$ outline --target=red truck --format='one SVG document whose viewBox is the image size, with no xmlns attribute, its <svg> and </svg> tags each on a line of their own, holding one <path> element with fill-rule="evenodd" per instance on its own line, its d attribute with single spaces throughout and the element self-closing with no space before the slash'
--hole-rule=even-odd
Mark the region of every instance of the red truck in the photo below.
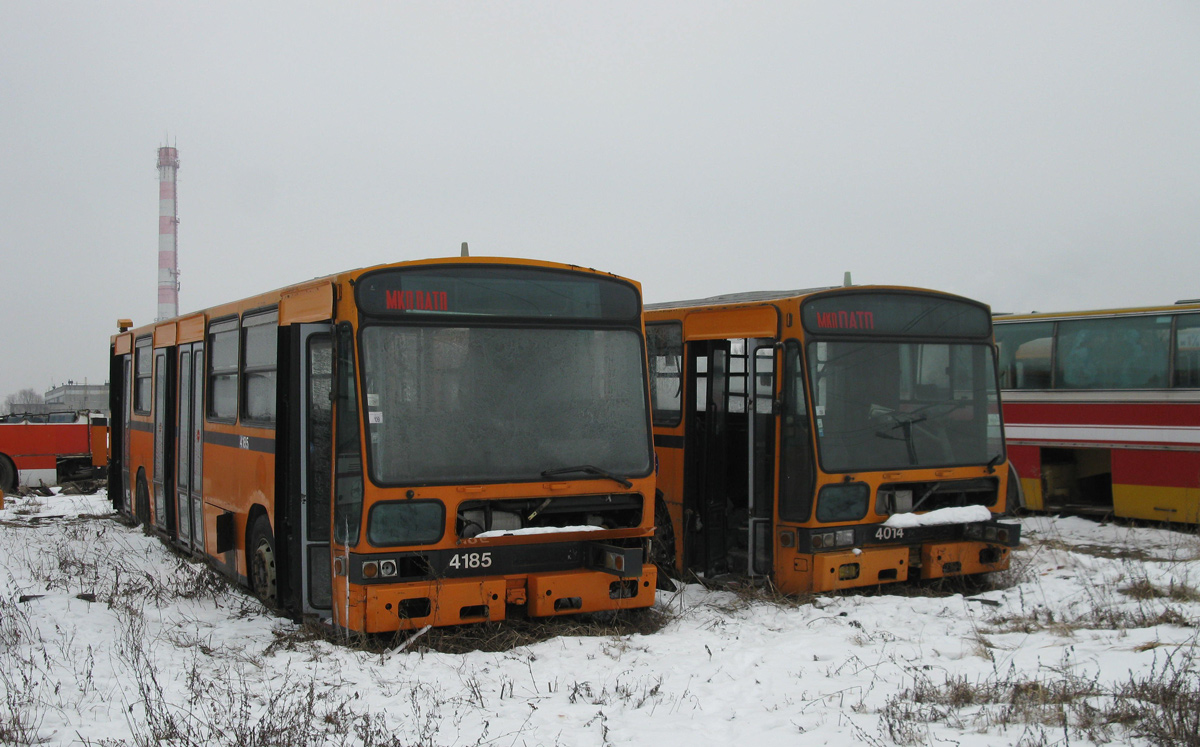
<svg viewBox="0 0 1200 747">
<path fill-rule="evenodd" d="M 103 478 L 107 471 L 108 451 L 108 418 L 101 412 L 84 410 L 78 411 L 0 416 L 0 489 L 15 493 L 19 487 L 49 487 L 75 481 Z"/>
</svg>

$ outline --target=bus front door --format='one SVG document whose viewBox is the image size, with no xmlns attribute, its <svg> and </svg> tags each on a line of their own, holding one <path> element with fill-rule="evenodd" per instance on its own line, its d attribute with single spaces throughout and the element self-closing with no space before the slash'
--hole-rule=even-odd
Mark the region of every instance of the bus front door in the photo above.
<svg viewBox="0 0 1200 747">
<path fill-rule="evenodd" d="M 333 374 L 333 343 L 330 325 L 324 324 L 301 324 L 299 328 L 299 385 L 301 409 L 299 416 L 299 514 L 301 546 L 299 554 L 302 613 L 329 617 L 332 605 L 331 535 L 331 498 L 333 443 L 332 396 Z"/>
<path fill-rule="evenodd" d="M 688 342 L 689 424 L 685 432 L 685 567 L 711 578 L 725 574 L 754 577 L 770 574 L 774 483 L 775 415 L 774 411 L 775 349 L 772 339 L 740 339 Z"/>
<path fill-rule="evenodd" d="M 748 499 L 748 576 L 766 576 L 772 572 L 772 526 L 774 511 L 774 490 L 775 442 L 777 411 L 775 393 L 775 345 L 772 339 L 747 339 L 750 378 L 745 390 L 748 394 L 747 411 L 748 438 L 747 473 L 746 480 Z"/>
<path fill-rule="evenodd" d="M 153 522 L 155 527 L 164 532 L 170 532 L 173 528 L 174 507 L 168 496 L 173 492 L 169 466 L 174 449 L 173 414 L 169 405 L 175 382 L 173 357 L 168 355 L 168 349 L 159 349 L 154 351 L 153 442 L 154 455 L 152 480 L 153 500 Z"/>
<path fill-rule="evenodd" d="M 203 402 L 204 370 L 204 342 L 195 342 L 181 345 L 178 354 L 178 390 L 177 413 L 178 433 L 175 472 L 176 479 L 177 529 L 177 542 L 188 551 L 197 554 L 204 552 L 204 533 L 202 511 L 202 482 L 204 419 Z"/>
</svg>

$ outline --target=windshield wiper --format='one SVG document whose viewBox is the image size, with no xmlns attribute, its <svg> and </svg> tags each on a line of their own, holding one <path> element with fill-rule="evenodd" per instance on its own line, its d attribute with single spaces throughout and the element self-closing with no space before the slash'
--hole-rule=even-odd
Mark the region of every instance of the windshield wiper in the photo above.
<svg viewBox="0 0 1200 747">
<path fill-rule="evenodd" d="M 621 476 L 592 465 L 580 465 L 578 466 L 542 471 L 540 476 L 547 477 L 571 473 L 583 473 L 603 477 L 614 481 L 620 484 L 625 488 L 631 488 L 633 483 L 627 479 Z"/>
<path fill-rule="evenodd" d="M 996 454 L 996 455 L 990 459 L 986 465 L 986 470 L 988 474 L 993 474 L 995 471 L 995 467 L 1000 461 L 1003 457 L 1003 454 Z"/>
<path fill-rule="evenodd" d="M 918 464 L 918 459 L 913 438 L 913 425 L 927 420 L 926 416 L 920 415 L 913 417 L 907 414 L 890 411 L 883 414 L 892 419 L 895 423 L 886 430 L 890 432 L 876 431 L 874 436 L 890 440 L 897 440 L 905 442 L 910 464 L 914 466 Z M 895 436 L 888 433 L 900 429 L 903 436 Z"/>
</svg>

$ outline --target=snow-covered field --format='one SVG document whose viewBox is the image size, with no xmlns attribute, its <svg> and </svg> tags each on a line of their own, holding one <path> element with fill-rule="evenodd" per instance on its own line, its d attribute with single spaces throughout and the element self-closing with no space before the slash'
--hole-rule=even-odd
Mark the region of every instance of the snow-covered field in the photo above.
<svg viewBox="0 0 1200 747">
<path fill-rule="evenodd" d="M 657 633 L 559 637 L 498 652 L 434 653 L 417 640 L 408 650 L 384 653 L 335 644 L 269 612 L 201 564 L 177 557 L 159 541 L 110 518 L 105 495 L 9 499 L 0 519 L 0 743 L 234 745 L 269 744 L 502 745 L 750 745 L 841 744 L 1052 745 L 1168 743 L 1172 727 L 1196 741 L 1200 671 L 1196 657 L 1200 619 L 1200 537 L 1163 528 L 1105 525 L 1079 518 L 1023 518 L 1025 543 L 992 588 L 972 593 L 906 587 L 801 600 L 773 600 L 761 593 L 713 592 L 695 584 L 659 596 Z M 1166 693 L 1178 704 L 1153 702 Z"/>
</svg>

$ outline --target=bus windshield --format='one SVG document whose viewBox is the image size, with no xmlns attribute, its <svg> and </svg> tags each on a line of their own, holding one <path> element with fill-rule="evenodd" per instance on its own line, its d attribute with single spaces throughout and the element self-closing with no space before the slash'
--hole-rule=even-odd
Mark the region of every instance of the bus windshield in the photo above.
<svg viewBox="0 0 1200 747">
<path fill-rule="evenodd" d="M 824 341 L 808 345 L 808 363 L 821 468 L 829 472 L 961 466 L 999 462 L 1004 457 L 993 349 L 989 344 L 892 342 Z"/>
<path fill-rule="evenodd" d="M 378 485 L 473 483 L 546 480 L 542 473 L 581 467 L 618 476 L 644 476 L 651 471 L 648 409 L 641 337 L 635 329 L 586 329 L 553 327 L 374 325 L 362 329 L 361 347 L 370 475 Z M 598 479 L 597 472 L 576 470 L 558 479 Z"/>
</svg>

